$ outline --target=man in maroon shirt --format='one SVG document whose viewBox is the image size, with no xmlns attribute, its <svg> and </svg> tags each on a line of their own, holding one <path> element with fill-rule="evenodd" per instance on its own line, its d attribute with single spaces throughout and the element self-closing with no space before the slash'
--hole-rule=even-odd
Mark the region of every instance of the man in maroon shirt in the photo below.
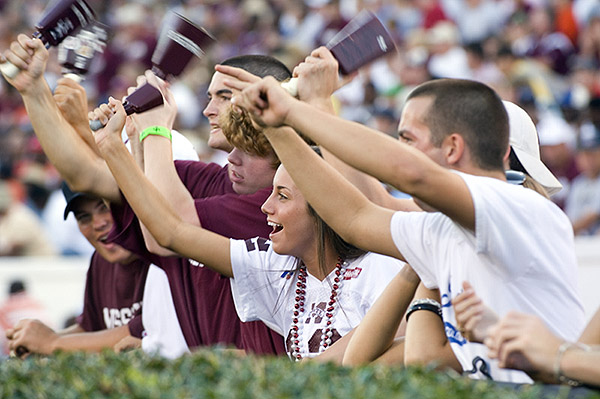
<svg viewBox="0 0 600 399">
<path fill-rule="evenodd" d="M 22 320 L 12 329 L 7 332 L 11 349 L 22 355 L 24 351 L 32 353 L 49 354 L 58 349 L 65 351 L 77 350 L 98 351 L 104 348 L 111 348 L 122 339 L 129 335 L 140 338 L 142 326 L 140 322 L 128 324 L 141 309 L 144 286 L 149 264 L 141 260 L 131 252 L 118 245 L 107 243 L 106 239 L 113 225 L 113 218 L 106 204 L 102 199 L 71 191 L 67 185 L 63 184 L 63 193 L 67 202 L 64 214 L 65 220 L 70 212 L 74 213 L 80 231 L 95 249 L 91 259 L 87 275 L 83 311 L 74 325 L 60 332 L 55 332 L 39 320 L 29 319 Z"/>
<path fill-rule="evenodd" d="M 34 130 L 47 155 L 73 189 L 94 194 L 111 202 L 115 226 L 110 238 L 139 256 L 156 264 L 166 272 L 177 318 L 187 346 L 191 348 L 219 343 L 259 353 L 284 353 L 283 340 L 264 325 L 242 325 L 236 314 L 227 279 L 213 272 L 208 272 L 200 265 L 156 247 L 151 236 L 143 237 L 142 228 L 123 199 L 112 175 L 87 138 L 80 135 L 62 116 L 42 75 L 49 54 L 40 41 L 20 34 L 18 40 L 4 55 L 22 70 L 14 79 L 7 79 L 22 95 Z M 257 155 L 234 149 L 228 157 L 229 165 L 225 169 L 213 164 L 178 162 L 174 169 L 170 146 L 160 141 L 161 137 L 149 136 L 143 142 L 144 169 L 147 176 L 164 193 L 186 221 L 199 224 L 218 233 L 235 238 L 267 236 L 269 229 L 259 208 L 268 195 L 275 170 L 273 154 Z M 204 112 L 211 125 L 211 141 L 220 139 L 219 115 L 228 105 L 233 92 L 223 82 L 226 76 L 215 72 L 208 91 L 210 102 Z M 325 101 L 331 107 L 330 94 L 338 87 L 336 63 L 331 74 L 323 78 L 322 70 L 305 74 L 306 84 L 299 85 L 299 97 L 304 100 Z M 280 79 L 291 76 L 289 70 L 271 57 L 251 56 L 239 58 L 228 65 L 239 67 L 259 76 L 274 75 Z M 157 118 L 151 125 L 168 126 L 171 115 L 162 107 L 157 111 L 148 111 L 136 117 Z M 182 179 L 185 190 L 172 190 L 172 183 Z M 146 307 L 142 316 L 160 317 Z M 172 98 L 165 98 L 165 107 L 172 106 Z M 223 148 L 208 141 L 214 148 Z M 146 293 L 154 292 L 147 287 Z M 268 71 L 275 68 L 277 73 Z"/>
<path fill-rule="evenodd" d="M 283 340 L 264 325 L 248 325 L 248 335 L 242 338 L 244 328 L 236 314 L 227 279 L 214 273 L 205 273 L 199 266 L 177 257 L 155 256 L 146 251 L 139 224 L 125 206 L 114 210 L 116 228 L 113 236 L 119 239 L 118 243 L 147 260 L 153 261 L 167 273 L 177 316 L 187 345 L 191 348 L 202 345 L 226 344 L 260 353 L 283 353 Z M 114 208 L 122 199 L 114 178 L 87 138 L 81 136 L 82 132 L 74 129 L 60 112 L 43 75 L 49 53 L 38 40 L 32 40 L 21 34 L 14 46 L 4 54 L 22 69 L 14 79 L 7 79 L 21 94 L 35 132 L 46 153 L 71 188 L 77 191 L 90 193 L 108 200 Z M 226 169 L 216 165 L 197 163 L 187 163 L 180 167 L 182 175 L 187 173 L 195 179 L 184 178 L 195 198 L 209 204 L 201 208 L 214 210 L 207 215 L 198 215 L 192 202 L 193 217 L 207 226 L 212 225 L 215 231 L 236 238 L 244 238 L 267 235 L 269 229 L 259 208 L 270 190 L 266 188 L 260 193 L 259 188 L 270 186 L 274 172 L 269 160 L 234 150 L 229 157 L 231 167 Z M 219 109 L 230 100 L 231 90 L 223 85 L 215 87 L 216 75 L 209 88 L 210 102 L 206 112 L 215 134 L 219 131 L 214 108 L 217 101 Z M 252 57 L 242 62 L 256 66 L 251 72 L 260 76 L 273 75 L 263 61 L 268 60 L 276 65 L 281 80 L 292 75 L 284 65 L 269 57 Z M 145 171 L 151 177 L 153 167 L 156 163 L 151 150 L 144 154 Z M 32 54 L 27 50 L 33 50 L 35 57 L 26 65 L 21 57 L 27 58 Z M 172 159 L 169 146 L 168 159 Z M 147 310 L 146 315 L 154 313 Z"/>
<path fill-rule="evenodd" d="M 155 185 L 165 193 L 186 219 L 225 236 L 233 238 L 267 237 L 270 230 L 260 208 L 270 193 L 277 162 L 269 146 L 257 151 L 247 148 L 233 148 L 228 157 L 229 164 L 225 167 L 199 162 L 175 161 L 174 169 L 168 141 L 157 141 L 149 135 L 143 142 L 145 173 Z M 282 338 L 260 322 L 243 323 L 239 321 L 233 302 L 229 279 L 190 260 L 179 257 L 156 245 L 150 235 L 145 236 L 131 208 L 123 200 L 121 205 L 112 207 L 116 224 L 108 240 L 118 243 L 163 269 L 167 275 L 176 314 L 188 348 L 218 344 L 225 344 L 259 354 L 283 354 L 284 350 Z M 211 125 L 209 144 L 214 148 L 227 149 L 231 147 L 221 133 L 219 117 L 228 107 L 233 92 L 223 84 L 224 76 L 217 72 L 213 76 L 208 89 L 209 102 L 204 112 Z M 253 55 L 236 57 L 223 62 L 228 65 L 239 67 L 259 76 L 271 75 L 281 80 L 291 77 L 291 73 L 283 64 L 271 57 Z M 145 113 L 135 122 L 139 127 L 154 114 L 159 121 L 166 121 L 168 112 L 159 109 Z M 149 327 L 158 323 L 147 319 L 166 318 L 154 311 L 143 315 L 147 335 L 158 333 Z M 159 343 L 172 340 L 166 336 L 159 339 L 155 347 L 143 346 L 145 350 L 161 350 Z M 184 183 L 179 192 L 170 183 L 179 180 Z"/>
</svg>

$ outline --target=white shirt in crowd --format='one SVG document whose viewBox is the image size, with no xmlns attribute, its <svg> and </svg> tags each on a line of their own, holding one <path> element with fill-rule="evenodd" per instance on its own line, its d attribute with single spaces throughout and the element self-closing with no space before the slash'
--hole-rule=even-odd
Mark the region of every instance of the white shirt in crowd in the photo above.
<svg viewBox="0 0 600 399">
<path fill-rule="evenodd" d="M 262 320 L 265 324 L 284 337 L 288 353 L 290 353 L 288 341 L 293 323 L 297 276 L 292 273 L 297 266 L 297 258 L 274 253 L 269 241 L 255 238 L 250 240 L 231 240 L 231 260 L 234 277 L 231 281 L 232 291 L 237 312 L 242 321 Z M 340 338 L 357 326 L 388 284 L 405 264 L 394 258 L 372 253 L 368 253 L 358 258 L 348 261 L 343 275 L 344 279 L 337 296 L 338 301 L 335 305 L 333 326 L 337 332 L 334 336 Z M 334 272 L 321 281 L 307 273 L 305 309 L 300 320 L 301 338 L 301 352 L 303 357 L 313 357 L 318 354 L 322 331 L 325 327 L 327 319 L 325 315 L 332 290 Z M 288 279 L 288 275 L 294 276 Z"/>
<path fill-rule="evenodd" d="M 462 281 L 469 281 L 483 301 L 500 316 L 514 310 L 537 315 L 542 318 L 552 331 L 567 340 L 576 340 L 585 324 L 584 311 L 578 296 L 577 268 L 571 224 L 565 214 L 553 203 L 532 190 L 506 183 L 496 179 L 469 175 L 457 172 L 465 181 L 471 193 L 475 209 L 475 232 L 465 229 L 442 213 L 396 212 L 392 218 L 391 231 L 395 244 L 428 288 L 438 288 L 442 301 L 442 311 L 446 334 L 453 350 L 465 371 L 471 370 L 476 359 L 478 372 L 472 374 L 474 378 L 486 378 L 480 367 L 484 361 L 493 380 L 515 382 L 532 382 L 524 372 L 497 368 L 497 361 L 487 358 L 487 349 L 484 345 L 467 342 L 459 333 L 451 300 L 462 291 Z"/>
</svg>

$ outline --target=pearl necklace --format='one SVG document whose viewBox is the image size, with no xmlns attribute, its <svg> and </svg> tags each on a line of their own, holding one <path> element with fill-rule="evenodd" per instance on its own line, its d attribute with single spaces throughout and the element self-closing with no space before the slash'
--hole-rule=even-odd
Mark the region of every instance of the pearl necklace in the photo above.
<svg viewBox="0 0 600 399">
<path fill-rule="evenodd" d="M 303 343 L 302 335 L 303 331 L 303 324 L 301 322 L 304 311 L 306 291 L 307 270 L 305 265 L 301 265 L 299 269 L 298 280 L 296 284 L 295 299 L 293 314 L 292 334 L 291 355 L 293 360 L 300 361 L 303 357 L 302 353 Z M 338 309 L 334 306 L 337 301 L 338 291 L 341 287 L 343 282 L 342 273 L 346 263 L 339 257 L 336 265 L 334 281 L 332 287 L 330 298 L 325 314 L 326 320 L 326 327 L 322 332 L 319 350 L 320 354 L 332 344 L 333 327 L 334 317 Z M 291 273 L 286 277 L 291 279 Z"/>
</svg>

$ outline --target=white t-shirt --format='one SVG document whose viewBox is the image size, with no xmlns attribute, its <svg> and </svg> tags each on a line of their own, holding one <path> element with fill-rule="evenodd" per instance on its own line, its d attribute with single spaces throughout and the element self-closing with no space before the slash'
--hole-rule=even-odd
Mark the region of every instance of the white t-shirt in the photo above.
<svg viewBox="0 0 600 399">
<path fill-rule="evenodd" d="M 142 313 L 142 321 L 144 328 L 144 336 L 142 340 L 142 349 L 147 353 L 155 353 L 167 358 L 173 359 L 190 352 L 178 320 L 167 275 L 164 270 L 155 265 L 151 264 L 149 268 L 145 283 L 143 299 L 144 309 Z M 179 132 L 172 130 L 172 151 L 174 160 L 187 160 L 198 161 L 199 157 L 192 143 Z M 130 150 L 130 144 L 124 128 L 121 137 Z"/>
<path fill-rule="evenodd" d="M 169 359 L 173 359 L 190 352 L 186 342 L 178 320 L 167 275 L 164 270 L 154 264 L 150 264 L 145 284 L 143 299 L 144 309 L 142 313 L 142 322 L 144 326 L 144 335 L 142 339 L 142 349 L 147 353 L 158 354 Z"/>
<path fill-rule="evenodd" d="M 579 299 L 577 276 L 578 271 L 574 248 L 572 228 L 566 215 L 553 203 L 531 190 L 495 179 L 458 173 L 466 182 L 474 202 L 476 233 L 462 227 L 441 213 L 397 212 L 392 218 L 391 233 L 397 247 L 428 288 L 439 288 L 446 334 L 457 357 L 466 371 L 473 369 L 473 361 L 479 356 L 487 362 L 489 371 L 494 380 L 516 382 L 531 382 L 530 378 L 523 372 L 497 368 L 497 361 L 490 361 L 487 356 L 487 349 L 484 345 L 467 342 L 458 331 L 451 300 L 462 291 L 462 281 L 469 281 L 483 301 L 501 316 L 512 310 L 538 315 L 557 334 L 565 339 L 576 341 L 584 325 L 584 311 Z M 474 378 L 485 378 L 481 372 L 477 372 Z"/>
<path fill-rule="evenodd" d="M 297 266 L 297 258 L 274 253 L 269 241 L 258 238 L 249 240 L 231 240 L 231 261 L 234 276 L 231 280 L 232 292 L 238 315 L 242 321 L 262 320 L 265 324 L 284 337 L 288 353 L 290 353 L 290 333 L 293 322 L 297 277 L 294 271 Z M 388 284 L 405 264 L 394 258 L 372 253 L 368 253 L 347 263 L 342 284 L 338 292 L 338 301 L 335 305 L 333 326 L 335 329 L 332 341 L 339 339 L 358 325 L 366 313 Z M 331 295 L 334 276 L 333 272 L 322 281 L 308 273 L 306 281 L 306 295 L 304 311 L 299 322 L 301 330 L 301 352 L 303 357 L 313 357 L 318 355 L 321 339 L 321 330 L 325 328 L 326 320 L 325 313 Z"/>
</svg>

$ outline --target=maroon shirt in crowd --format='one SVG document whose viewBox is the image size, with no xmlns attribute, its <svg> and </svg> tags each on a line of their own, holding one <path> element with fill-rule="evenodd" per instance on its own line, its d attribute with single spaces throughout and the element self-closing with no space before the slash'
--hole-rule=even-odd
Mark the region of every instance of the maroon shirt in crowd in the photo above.
<svg viewBox="0 0 600 399">
<path fill-rule="evenodd" d="M 86 331 L 98 331 L 126 325 L 133 319 L 134 315 L 141 311 L 143 294 L 149 263 L 140 260 L 136 260 L 128 264 L 110 263 L 95 252 L 92 256 L 87 274 L 83 312 L 77 319 L 78 324 Z M 132 332 L 134 336 L 139 334 Z"/>
<path fill-rule="evenodd" d="M 162 257 L 151 254 L 146 249 L 138 221 L 130 207 L 123 197 L 123 205 L 112 207 L 115 223 L 109 239 L 165 270 L 168 278 L 178 319 L 185 339 L 190 348 L 220 344 L 234 345 L 239 348 L 260 354 L 281 354 L 285 353 L 282 337 L 267 327 L 261 322 L 242 323 L 237 316 L 231 293 L 229 279 L 191 260 L 179 257 Z M 239 195 L 234 192 L 227 174 L 227 168 L 219 165 L 192 161 L 175 161 L 175 165 L 180 178 L 195 200 L 197 212 L 203 228 L 230 238 L 243 239 L 259 236 L 266 238 L 271 230 L 260 207 L 272 191 L 270 187 L 250 195 Z"/>
</svg>

